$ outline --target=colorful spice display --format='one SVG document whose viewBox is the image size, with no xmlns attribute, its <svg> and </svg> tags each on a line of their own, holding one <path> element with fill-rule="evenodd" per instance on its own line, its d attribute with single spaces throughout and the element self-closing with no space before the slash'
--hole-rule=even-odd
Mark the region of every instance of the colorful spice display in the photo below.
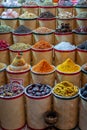
<svg viewBox="0 0 87 130">
<path fill-rule="evenodd" d="M 87 26 L 81 26 L 79 27 L 74 30 L 74 32 L 81 33 L 87 33 Z"/>
<path fill-rule="evenodd" d="M 63 63 L 58 65 L 57 67 L 57 71 L 58 70 L 62 72 L 69 73 L 74 73 L 80 71 L 80 66 L 76 64 L 69 58 L 67 59 L 63 62 Z"/>
<path fill-rule="evenodd" d="M 14 29 L 9 26 L 5 25 L 0 25 L 0 33 L 6 33 L 14 31 L 12 30 Z"/>
<path fill-rule="evenodd" d="M 70 1 L 72 0 L 59 0 L 58 5 L 61 6 L 72 6 L 74 4 Z"/>
<path fill-rule="evenodd" d="M 5 66 L 5 64 L 4 63 L 0 63 L 0 70 L 2 70 Z"/>
<path fill-rule="evenodd" d="M 52 45 L 46 41 L 42 40 L 41 40 L 37 42 L 36 42 L 32 47 L 36 49 L 47 49 L 52 47 Z"/>
<path fill-rule="evenodd" d="M 28 90 L 26 90 L 29 95 L 32 96 L 38 97 L 41 96 L 39 97 L 44 96 L 50 93 L 51 92 L 51 88 L 47 85 L 43 84 L 32 84 L 26 89 Z"/>
<path fill-rule="evenodd" d="M 75 46 L 68 42 L 61 42 L 54 46 L 55 49 L 60 50 L 72 50 L 76 48 Z"/>
<path fill-rule="evenodd" d="M 11 50 L 17 51 L 21 51 L 26 50 L 30 48 L 30 45 L 23 43 L 16 43 L 12 45 L 9 47 Z"/>
<path fill-rule="evenodd" d="M 23 25 L 20 25 L 15 31 L 14 29 L 14 33 L 25 34 L 26 33 L 30 33 L 32 30 L 27 27 Z"/>
<path fill-rule="evenodd" d="M 7 84 L 0 87 L 0 97 L 9 98 L 13 97 L 18 95 L 24 91 L 22 87 L 19 85 L 9 84 Z"/>
<path fill-rule="evenodd" d="M 56 95 L 66 97 L 70 97 L 76 95 L 78 92 L 78 88 L 74 85 L 71 83 L 67 81 L 63 81 L 55 85 L 53 91 Z"/>
<path fill-rule="evenodd" d="M 37 15 L 33 13 L 31 13 L 27 11 L 24 12 L 24 13 L 19 16 L 19 18 L 29 18 L 30 19 L 37 18 Z"/>
<path fill-rule="evenodd" d="M 51 33 L 52 31 L 53 30 L 46 27 L 38 27 L 38 28 L 34 30 L 34 32 L 43 34 L 44 33 Z"/>
<path fill-rule="evenodd" d="M 75 17 L 80 18 L 86 18 L 87 20 L 87 12 L 85 10 L 84 12 L 81 12 Z"/>
<path fill-rule="evenodd" d="M 0 40 L 0 50 L 2 50 L 8 48 L 9 46 L 7 42 L 8 41 L 2 40 Z"/>
<path fill-rule="evenodd" d="M 81 88 L 80 92 L 81 90 L 81 94 L 86 100 L 87 98 L 87 83 Z"/>
<path fill-rule="evenodd" d="M 61 33 L 72 32 L 72 30 L 69 23 L 61 23 L 60 27 L 59 25 L 58 28 L 56 28 L 55 32 L 57 33 Z"/>
<path fill-rule="evenodd" d="M 75 17 L 74 16 L 71 12 L 65 11 L 60 12 L 58 14 L 58 18 L 63 19 L 67 19 Z"/>
<path fill-rule="evenodd" d="M 76 47 L 83 50 L 87 50 L 87 40 L 83 42 Z"/>
<path fill-rule="evenodd" d="M 39 18 L 54 18 L 55 17 L 51 12 L 47 11 L 40 13 Z"/>
<path fill-rule="evenodd" d="M 44 73 L 51 72 L 54 70 L 54 67 L 47 62 L 47 61 L 43 59 L 44 60 L 42 60 L 37 64 L 33 66 L 33 71 L 40 73 Z"/>
<path fill-rule="evenodd" d="M 1 17 L 2 18 L 18 18 L 19 14 L 15 11 L 11 9 L 7 9 L 7 10 L 2 12 Z"/>
</svg>

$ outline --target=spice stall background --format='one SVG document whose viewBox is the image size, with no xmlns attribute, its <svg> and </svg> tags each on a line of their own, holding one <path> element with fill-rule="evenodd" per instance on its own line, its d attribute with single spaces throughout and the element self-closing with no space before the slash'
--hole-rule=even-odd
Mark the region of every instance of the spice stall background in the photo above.
<svg viewBox="0 0 87 130">
<path fill-rule="evenodd" d="M 38 36 L 38 34 L 35 35 L 36 36 L 36 39 L 35 39 L 35 37 L 34 37 L 34 33 L 32 33 L 32 38 L 31 38 L 31 42 L 27 44 L 33 45 L 32 44 L 35 44 L 36 41 L 35 40 L 37 40 L 38 41 L 37 35 Z M 33 24 L 33 26 L 34 28 L 38 28 L 39 27 L 39 25 L 41 25 L 41 24 L 39 24 L 39 19 L 36 20 L 36 19 L 33 19 L 34 22 L 35 22 L 35 24 Z M 13 42 L 14 41 L 15 38 L 13 37 L 14 34 L 12 35 L 11 33 L 10 37 L 11 39 L 9 41 L 7 40 L 6 41 L 8 41 L 9 44 L 11 42 L 11 44 L 14 44 L 15 42 Z M 52 40 L 50 40 L 54 46 L 55 45 L 55 37 L 54 37 L 54 33 L 52 33 L 53 34 L 53 37 L 51 37 L 52 38 Z M 72 44 L 74 43 L 74 44 L 78 44 L 76 43 L 77 42 L 77 39 L 75 38 L 75 35 L 73 36 Z M 49 35 L 47 34 L 47 39 L 45 35 L 44 38 L 46 38 L 46 39 L 43 40 L 49 40 L 48 38 Z M 19 22 L 19 25 L 17 25 L 17 28 L 20 25 L 20 22 L 19 21 L 20 19 L 17 19 L 17 22 Z M 55 22 L 52 24 L 55 25 L 55 29 L 56 29 L 57 25 Z M 83 39 L 83 38 L 81 39 L 82 41 L 81 42 L 83 42 L 84 40 L 87 40 L 87 38 L 85 38 Z M 22 19 L 23 21 L 22 22 L 25 22 L 25 20 L 30 20 L 31 21 L 30 19 Z M 20 8 L 21 11 L 20 11 L 21 13 L 20 13 L 21 16 L 22 12 L 21 11 L 22 11 L 22 8 Z M 58 10 L 58 7 L 55 7 L 55 10 Z M 38 12 L 40 8 L 38 7 Z M 9 19 L 9 23 L 11 19 Z M 87 37 L 87 33 L 85 37 Z M 72 9 L 75 10 L 75 8 Z M 38 14 L 38 17 L 40 14 Z M 74 20 L 76 22 L 75 18 Z M 34 25 L 37 25 L 34 27 Z M 29 26 L 29 28 L 32 26 Z M 53 40 L 53 37 L 54 37 L 54 40 Z M 58 20 L 56 19 L 56 21 Z M 24 25 L 25 23 L 23 23 Z M 58 37 L 60 37 L 59 35 Z M 12 39 L 14 40 L 12 41 Z M 73 27 L 76 28 L 76 27 Z M 30 41 L 30 38 L 29 41 Z M 16 41 L 19 42 L 19 41 Z M 56 42 L 57 43 L 58 41 Z M 79 40 L 78 43 L 79 43 Z M 1 20 L 2 21 L 2 19 Z M 0 36 L 0 37 L 2 37 Z M 25 38 L 25 39 L 27 39 Z M 56 14 L 55 14 L 56 15 Z M 46 20 L 47 20 L 47 19 Z M 64 20 L 63 21 L 64 21 Z M 48 21 L 49 22 L 49 21 Z M 37 24 L 36 23 L 37 23 Z M 30 24 L 31 25 L 31 24 Z M 49 25 L 49 24 L 48 24 Z M 44 25 L 45 26 L 45 25 Z M 32 28 L 31 28 L 32 29 Z M 73 34 L 72 34 L 73 35 Z M 22 36 L 23 37 L 23 36 Z M 66 37 L 66 36 L 65 36 Z M 21 38 L 20 38 L 21 39 Z M 71 39 L 70 39 L 71 40 Z M 52 40 L 53 40 L 53 41 Z M 61 41 L 61 40 L 60 40 Z M 22 42 L 22 41 L 21 41 Z M 27 41 L 26 41 L 27 42 Z M 9 64 L 10 64 L 10 63 Z"/>
</svg>

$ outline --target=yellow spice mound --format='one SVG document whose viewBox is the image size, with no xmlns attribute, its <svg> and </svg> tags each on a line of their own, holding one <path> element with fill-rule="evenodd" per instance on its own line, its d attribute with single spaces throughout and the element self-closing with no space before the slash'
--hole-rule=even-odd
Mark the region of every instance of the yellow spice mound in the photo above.
<svg viewBox="0 0 87 130">
<path fill-rule="evenodd" d="M 42 73 L 49 72 L 53 71 L 54 69 L 55 68 L 51 65 L 45 60 L 41 60 L 38 64 L 34 65 L 33 70 L 33 71 Z"/>
<path fill-rule="evenodd" d="M 57 66 L 57 68 L 59 71 L 68 73 L 77 72 L 80 70 L 80 66 L 76 64 L 75 64 L 69 57 L 66 61 L 61 64 Z"/>
</svg>

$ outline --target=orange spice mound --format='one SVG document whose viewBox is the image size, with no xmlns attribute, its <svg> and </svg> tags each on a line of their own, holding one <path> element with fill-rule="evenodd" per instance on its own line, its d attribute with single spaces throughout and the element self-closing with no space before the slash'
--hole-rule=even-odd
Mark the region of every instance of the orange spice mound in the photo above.
<svg viewBox="0 0 87 130">
<path fill-rule="evenodd" d="M 41 40 L 37 42 L 33 45 L 33 48 L 38 49 L 47 49 L 52 47 L 52 45 L 46 41 L 42 40 Z"/>
<path fill-rule="evenodd" d="M 38 64 L 34 65 L 33 70 L 33 71 L 42 73 L 49 72 L 53 71 L 54 69 L 55 68 L 51 65 L 45 60 L 41 60 Z"/>
</svg>

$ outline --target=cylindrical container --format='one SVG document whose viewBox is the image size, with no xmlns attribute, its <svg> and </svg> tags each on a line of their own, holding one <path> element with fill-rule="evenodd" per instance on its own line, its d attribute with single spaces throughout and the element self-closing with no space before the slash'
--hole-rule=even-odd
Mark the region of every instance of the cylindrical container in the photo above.
<svg viewBox="0 0 87 130">
<path fill-rule="evenodd" d="M 34 43 L 40 41 L 40 40 L 44 40 L 48 42 L 53 45 L 54 43 L 54 33 L 53 32 L 47 33 L 41 33 L 33 32 L 33 35 Z"/>
<path fill-rule="evenodd" d="M 10 62 L 11 64 L 13 60 L 17 54 L 22 52 L 23 53 L 23 57 L 26 62 L 26 63 L 30 64 L 31 60 L 31 49 L 30 48 L 26 50 L 20 51 L 21 50 L 17 51 L 10 49 L 10 46 L 9 48 L 10 58 Z"/>
<path fill-rule="evenodd" d="M 56 32 L 54 33 L 55 37 L 55 45 L 59 43 L 64 41 L 69 42 L 73 44 L 73 38 L 74 40 L 73 33 L 71 32 L 67 33 L 69 32 L 63 33 L 58 33 Z"/>
<path fill-rule="evenodd" d="M 82 50 L 84 49 L 77 48 L 76 59 L 77 64 L 82 65 L 86 63 L 87 61 L 86 57 L 87 55 L 87 50 Z"/>
<path fill-rule="evenodd" d="M 3 33 L 0 33 L 0 40 L 4 40 L 3 39 L 8 42 L 9 45 L 12 45 L 13 41 L 12 37 L 12 33 L 10 32 L 5 33 L 7 32 Z"/>
<path fill-rule="evenodd" d="M 81 68 L 81 86 L 84 86 L 87 82 L 87 72 L 84 68 L 86 64 L 83 64 Z"/>
<path fill-rule="evenodd" d="M 10 61 L 9 53 L 9 49 L 7 47 L 6 49 L 0 50 L 0 62 L 5 63 L 7 65 L 9 65 Z"/>
<path fill-rule="evenodd" d="M 74 84 L 79 87 L 81 86 L 81 72 L 80 71 L 82 70 L 80 70 L 77 72 L 72 73 L 68 73 L 60 72 L 60 71 L 56 69 L 57 81 L 57 82 L 68 81 Z M 78 79 L 78 80 L 77 81 L 77 79 Z"/>
<path fill-rule="evenodd" d="M 32 30 L 36 29 L 37 27 L 37 18 L 31 18 L 33 19 L 25 18 L 19 18 L 19 26 L 22 25 L 23 25 L 31 29 Z"/>
<path fill-rule="evenodd" d="M 69 130 L 75 128 L 78 123 L 78 105 L 79 101 L 78 94 L 74 95 L 76 96 L 68 97 L 64 97 L 56 95 L 53 91 L 53 108 L 58 114 L 58 120 L 56 124 L 55 125 L 56 127 L 62 130 Z"/>
<path fill-rule="evenodd" d="M 21 34 L 17 33 L 12 33 L 13 37 L 13 42 L 16 43 L 25 43 L 31 45 L 33 44 L 33 38 L 32 31 L 31 33 L 27 33 L 23 34 L 25 33 Z"/>
<path fill-rule="evenodd" d="M 54 57 L 55 61 L 54 62 L 56 67 L 59 63 L 60 64 L 62 63 L 68 58 L 72 59 L 75 63 L 75 59 L 76 49 L 70 50 L 59 50 L 55 48 L 54 49 Z"/>
<path fill-rule="evenodd" d="M 4 25 L 10 26 L 11 28 L 16 29 L 18 26 L 18 18 L 1 18 L 1 24 Z"/>
<path fill-rule="evenodd" d="M 25 87 L 30 84 L 31 80 L 30 71 L 30 67 L 26 70 L 22 71 L 24 70 L 20 71 L 15 71 L 17 72 L 9 70 L 9 67 L 6 68 L 7 80 L 8 84 L 9 82 L 14 83 L 14 82 L 22 85 Z"/>
<path fill-rule="evenodd" d="M 56 12 L 57 6 L 39 6 L 39 14 L 43 12 L 49 11 L 50 12 L 56 16 Z"/>
<path fill-rule="evenodd" d="M 28 93 L 28 88 L 33 86 L 33 84 L 29 85 L 29 86 L 25 88 L 26 103 L 27 122 L 27 124 L 30 130 L 33 130 L 31 129 L 36 130 L 43 130 L 47 127 L 46 126 L 44 119 L 44 113 L 47 111 L 51 110 L 51 91 L 47 94 L 43 96 L 32 96 L 29 94 Z M 51 90 L 50 86 L 46 85 L 50 88 Z M 39 85 L 37 84 L 36 84 L 37 86 Z"/>
<path fill-rule="evenodd" d="M 80 6 L 79 8 L 79 6 L 75 6 L 76 14 L 77 15 L 81 13 L 82 12 L 87 12 L 87 7 Z"/>
<path fill-rule="evenodd" d="M 80 32 L 74 32 L 74 44 L 77 45 L 81 44 L 82 42 L 87 40 L 87 33 L 86 32 L 84 33 L 80 33 L 82 32 L 78 33 Z"/>
<path fill-rule="evenodd" d="M 53 45 L 51 48 L 45 49 L 36 49 L 32 47 L 31 49 L 32 53 L 32 65 L 35 65 L 36 64 L 43 59 L 47 59 L 45 60 L 50 64 L 52 64 L 53 60 Z"/>
<path fill-rule="evenodd" d="M 0 114 L 1 126 L 3 130 L 15 130 L 22 129 L 25 125 L 25 118 L 24 103 L 24 99 L 23 101 L 24 97 L 23 92 L 24 94 L 23 90 L 21 93 L 15 96 L 11 97 L 4 97 L 0 96 Z"/>
<path fill-rule="evenodd" d="M 27 11 L 31 13 L 33 13 L 37 15 L 38 17 L 39 15 L 39 7 L 37 6 L 22 6 L 22 13 L 23 13 Z"/>
<path fill-rule="evenodd" d="M 56 18 L 38 18 L 38 22 L 40 27 L 47 27 L 47 28 L 55 30 L 56 28 Z"/>
<path fill-rule="evenodd" d="M 76 27 L 85 26 L 87 26 L 87 18 L 76 18 Z"/>
<path fill-rule="evenodd" d="M 81 89 L 79 92 L 80 97 L 81 101 L 80 99 L 80 104 L 79 117 L 79 126 L 81 130 L 86 130 L 87 126 L 87 115 L 86 117 L 87 113 L 87 98 L 83 97 L 81 93 Z"/>
<path fill-rule="evenodd" d="M 42 73 L 33 71 L 33 66 L 31 69 L 32 82 L 35 83 L 47 84 L 51 86 L 52 88 L 54 86 L 55 82 L 55 67 L 53 65 L 54 69 L 54 70 L 50 72 L 48 72 Z"/>
<path fill-rule="evenodd" d="M 74 13 L 73 10 L 73 6 L 58 6 L 57 10 L 58 8 L 58 13 L 65 12 L 66 11 L 67 12 L 71 12 L 73 14 Z M 58 15 L 58 14 L 57 13 L 57 15 Z"/>
<path fill-rule="evenodd" d="M 6 84 L 7 80 L 6 79 L 6 65 L 4 63 L 0 63 L 3 64 L 3 68 L 1 69 L 0 70 L 0 86 Z"/>
<path fill-rule="evenodd" d="M 73 18 L 69 18 L 65 19 L 57 18 L 57 26 L 61 26 L 62 23 L 66 24 L 69 23 L 69 24 L 71 28 L 71 29 L 75 29 L 75 19 Z"/>
</svg>

